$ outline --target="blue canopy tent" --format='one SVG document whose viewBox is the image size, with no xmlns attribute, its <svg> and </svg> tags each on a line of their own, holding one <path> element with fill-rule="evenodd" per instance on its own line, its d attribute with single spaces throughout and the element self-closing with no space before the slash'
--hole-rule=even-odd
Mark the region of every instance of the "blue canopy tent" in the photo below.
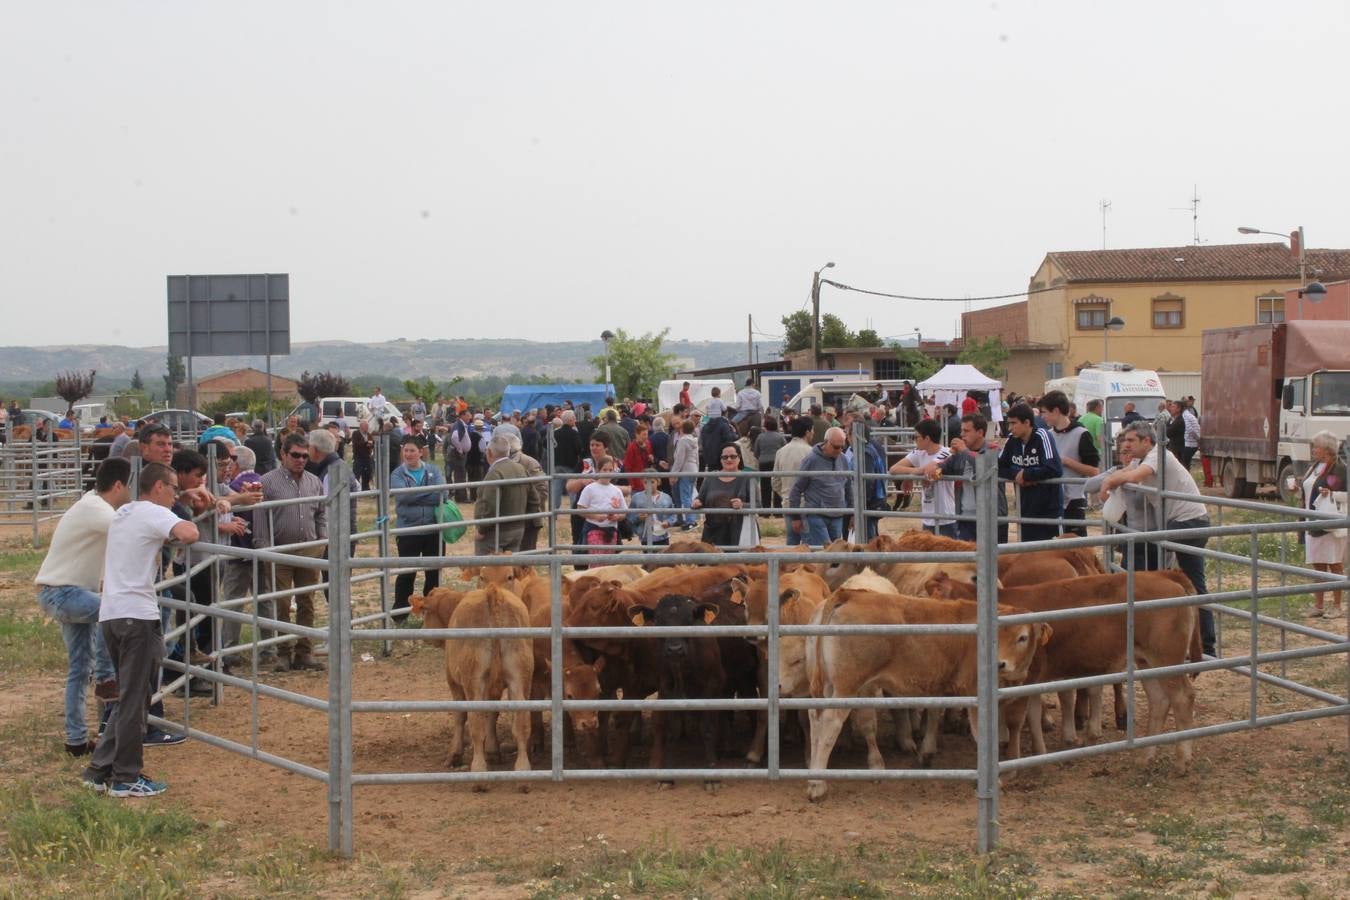
<svg viewBox="0 0 1350 900">
<path fill-rule="evenodd" d="M 515 410 L 525 412 L 551 404 L 558 406 L 570 400 L 574 407 L 579 407 L 584 402 L 589 402 L 594 411 L 604 407 L 606 396 L 616 396 L 614 387 L 598 384 L 558 384 L 554 385 L 508 385 L 503 392 L 500 408 L 503 413 L 508 414 Z"/>
</svg>

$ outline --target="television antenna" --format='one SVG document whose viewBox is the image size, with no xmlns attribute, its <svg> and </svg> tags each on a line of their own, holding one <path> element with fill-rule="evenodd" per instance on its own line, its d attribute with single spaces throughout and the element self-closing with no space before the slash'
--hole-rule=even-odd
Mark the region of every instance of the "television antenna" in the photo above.
<svg viewBox="0 0 1350 900">
<path fill-rule="evenodd" d="M 1177 211 L 1189 211 L 1192 213 L 1193 230 L 1193 244 L 1198 246 L 1201 242 L 1198 224 L 1198 208 L 1200 201 L 1198 194 L 1198 186 L 1193 185 L 1193 193 L 1188 207 L 1175 207 L 1170 209 Z"/>
<path fill-rule="evenodd" d="M 1107 214 L 1110 210 L 1112 206 L 1112 202 L 1104 198 L 1099 201 L 1099 203 L 1102 219 L 1102 248 L 1104 251 L 1107 247 Z"/>
</svg>

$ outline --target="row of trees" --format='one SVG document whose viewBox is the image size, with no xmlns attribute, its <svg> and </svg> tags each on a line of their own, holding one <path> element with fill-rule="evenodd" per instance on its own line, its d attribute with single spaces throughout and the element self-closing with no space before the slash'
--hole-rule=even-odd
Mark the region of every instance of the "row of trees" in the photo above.
<svg viewBox="0 0 1350 900">
<path fill-rule="evenodd" d="M 826 312 L 821 318 L 820 348 L 881 348 L 890 346 L 899 361 L 902 377 L 920 381 L 934 374 L 940 366 L 936 361 L 914 348 L 906 348 L 894 342 L 888 344 L 872 329 L 864 329 L 854 332 L 837 316 Z M 1009 354 L 1001 339 L 996 337 L 968 341 L 956 361 L 974 366 L 987 375 L 998 376 L 1003 373 Z M 784 328 L 783 353 L 811 348 L 812 315 L 809 310 L 799 310 L 780 318 Z"/>
</svg>

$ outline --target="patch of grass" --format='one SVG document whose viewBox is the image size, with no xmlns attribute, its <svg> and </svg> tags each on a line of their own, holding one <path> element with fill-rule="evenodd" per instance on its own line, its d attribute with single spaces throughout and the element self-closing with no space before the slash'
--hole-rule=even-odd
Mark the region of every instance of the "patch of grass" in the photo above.
<svg viewBox="0 0 1350 900">
<path fill-rule="evenodd" d="M 1207 858 L 1223 858 L 1232 856 L 1223 845 L 1229 834 L 1228 824 L 1221 822 L 1204 822 L 1187 815 L 1163 815 L 1154 818 L 1146 827 L 1156 838 L 1159 845 L 1182 853 L 1195 854 Z"/>
<path fill-rule="evenodd" d="M 22 549 L 9 549 L 0 554 L 0 572 L 13 572 L 23 575 L 36 575 L 46 554 L 46 550 Z"/>
<path fill-rule="evenodd" d="M 1278 857 L 1267 857 L 1251 860 L 1241 864 L 1240 868 L 1244 873 L 1252 875 L 1270 875 L 1287 874 L 1304 870 L 1307 866 L 1303 860 L 1298 858 L 1289 859 Z"/>
<path fill-rule="evenodd" d="M 55 623 L 32 616 L 20 616 L 11 611 L 0 611 L 0 676 L 63 671 L 67 663 L 67 654 L 59 626 Z"/>
<path fill-rule="evenodd" d="M 1281 812 L 1259 817 L 1259 839 L 1262 844 L 1279 845 L 1286 855 L 1305 856 L 1314 845 L 1328 842 L 1330 838 L 1326 830 L 1319 825 L 1303 826 L 1292 822 Z"/>
<path fill-rule="evenodd" d="M 1149 889 L 1158 890 L 1169 888 L 1183 882 L 1203 877 L 1208 873 L 1192 860 L 1166 853 L 1153 855 L 1137 850 L 1128 850 L 1118 856 L 1118 861 L 1112 868 L 1112 874 L 1124 877 Z"/>
<path fill-rule="evenodd" d="M 204 850 L 200 839 L 204 827 L 179 811 L 154 804 L 142 805 L 113 801 L 73 787 L 56 802 L 37 799 L 30 787 L 21 786 L 0 791 L 0 818 L 7 822 L 0 870 L 17 878 L 19 883 L 53 889 L 59 884 L 79 883 L 104 896 L 179 897 L 196 881 Z"/>
<path fill-rule="evenodd" d="M 312 896 L 316 891 L 312 873 L 301 858 L 283 853 L 269 852 L 252 859 L 241 867 L 242 872 L 254 881 L 262 895 Z"/>
<path fill-rule="evenodd" d="M 574 864 L 557 862 L 546 865 L 530 887 L 532 897 L 543 898 L 580 895 L 598 897 L 638 895 L 731 896 L 748 898 L 883 897 L 895 896 L 990 897 L 1027 896 L 1037 891 L 1028 859 L 1016 853 L 1003 853 L 982 861 L 966 855 L 931 855 L 908 848 L 904 851 L 858 846 L 850 853 L 814 856 L 780 843 L 766 850 L 717 846 L 698 849 L 648 848 L 632 853 L 614 852 L 603 846 L 598 857 Z"/>
</svg>

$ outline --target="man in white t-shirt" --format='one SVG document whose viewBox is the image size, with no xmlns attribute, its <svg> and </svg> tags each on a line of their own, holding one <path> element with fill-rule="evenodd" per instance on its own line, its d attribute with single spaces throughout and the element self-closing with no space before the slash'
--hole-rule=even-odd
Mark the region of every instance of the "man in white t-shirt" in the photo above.
<svg viewBox="0 0 1350 900">
<path fill-rule="evenodd" d="M 1102 495 L 1104 499 L 1114 490 L 1126 484 L 1134 483 L 1200 498 L 1201 494 L 1193 478 L 1177 457 L 1170 453 L 1162 454 L 1163 461 L 1160 465 L 1153 424 L 1145 420 L 1133 421 L 1123 429 L 1121 457 L 1140 461 L 1136 467 L 1113 472 L 1102 481 Z M 1165 499 L 1149 497 L 1153 521 L 1163 521 L 1159 511 L 1161 505 L 1167 516 L 1163 527 L 1169 530 L 1209 528 L 1208 508 L 1198 500 Z M 1176 551 L 1176 566 L 1191 580 L 1197 594 L 1206 594 L 1205 558 L 1182 551 Z M 1216 656 L 1216 634 L 1213 613 L 1205 609 L 1200 609 L 1200 627 L 1203 652 L 1210 656 Z M 1175 543 L 1204 549 L 1209 538 L 1198 538 L 1191 540 L 1177 539 Z M 1166 552 L 1159 548 L 1156 559 L 1161 560 Z M 1163 478 L 1158 478 L 1161 465 Z"/>
<path fill-rule="evenodd" d="M 922 524 L 925 531 L 953 538 L 957 537 L 957 523 L 952 518 L 955 514 L 955 484 L 951 481 L 939 481 L 930 474 L 922 484 Z M 929 419 L 918 422 L 915 428 L 916 449 L 890 467 L 890 474 L 924 474 L 930 465 L 936 464 L 939 469 L 951 453 L 941 442 L 941 432 L 937 423 Z"/>
<path fill-rule="evenodd" d="M 172 467 L 154 463 L 144 466 L 139 477 L 139 500 L 122 505 L 114 514 L 108 532 L 104 569 L 104 587 L 99 617 L 103 635 L 118 676 L 118 704 L 82 780 L 88 787 L 118 797 L 148 797 L 163 793 L 167 786 L 146 777 L 142 770 L 146 712 L 164 650 L 158 604 L 154 587 L 162 545 L 170 539 L 188 544 L 198 541 L 199 531 L 192 521 L 180 519 L 171 509 L 178 495 L 177 475 Z"/>
<path fill-rule="evenodd" d="M 763 410 L 763 400 L 761 392 L 754 387 L 753 379 L 747 379 L 744 388 L 738 392 L 735 402 L 737 411 L 732 421 L 734 425 L 754 415 L 761 414 Z"/>
<path fill-rule="evenodd" d="M 108 530 L 116 509 L 129 500 L 130 462 L 114 456 L 102 462 L 95 477 L 95 490 L 87 493 L 61 517 L 34 583 L 39 587 L 38 602 L 45 613 L 59 623 L 68 655 L 68 670 L 65 693 L 65 747 L 68 754 L 78 757 L 93 751 L 85 719 L 86 689 L 92 667 L 96 684 L 95 695 L 108 701 L 117 697 L 116 673 L 99 629 L 100 589 Z"/>
</svg>

